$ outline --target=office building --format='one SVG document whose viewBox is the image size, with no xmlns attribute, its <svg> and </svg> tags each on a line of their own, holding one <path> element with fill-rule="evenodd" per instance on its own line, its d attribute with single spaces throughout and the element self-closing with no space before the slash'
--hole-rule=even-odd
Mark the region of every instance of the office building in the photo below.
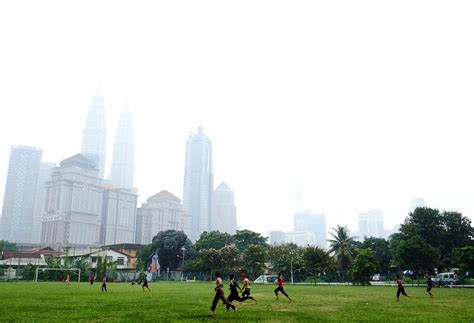
<svg viewBox="0 0 474 323">
<path fill-rule="evenodd" d="M 213 205 L 211 217 L 211 231 L 219 231 L 223 233 L 235 234 L 237 227 L 236 212 L 236 208 L 234 204 L 234 193 L 228 185 L 223 182 L 215 189 L 213 196 L 212 203 Z"/>
</svg>

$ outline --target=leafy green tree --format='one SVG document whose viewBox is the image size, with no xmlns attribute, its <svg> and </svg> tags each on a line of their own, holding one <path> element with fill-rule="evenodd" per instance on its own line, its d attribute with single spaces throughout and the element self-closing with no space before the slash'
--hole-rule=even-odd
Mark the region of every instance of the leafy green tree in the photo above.
<svg viewBox="0 0 474 323">
<path fill-rule="evenodd" d="M 233 244 L 235 242 L 233 238 L 230 234 L 226 233 L 222 233 L 218 231 L 213 231 L 209 232 L 203 232 L 200 237 L 195 244 L 197 253 L 202 250 L 214 248 L 212 249 L 218 249 L 222 248 L 227 245 Z"/>
<path fill-rule="evenodd" d="M 432 272 L 439 258 L 439 250 L 425 242 L 419 235 L 414 235 L 406 240 L 402 240 L 398 245 L 395 255 L 400 265 L 405 269 L 410 269 L 417 273 L 417 277 L 421 273 L 428 272 Z"/>
<path fill-rule="evenodd" d="M 296 277 L 297 280 L 301 279 L 304 273 L 304 266 L 303 255 L 304 249 L 299 247 L 293 243 L 286 244 L 280 245 L 270 247 L 268 256 L 273 268 L 274 272 L 280 272 L 286 277 L 290 276 L 293 268 L 293 273 Z"/>
<path fill-rule="evenodd" d="M 264 237 L 259 233 L 248 230 L 237 230 L 237 231 L 233 236 L 233 240 L 235 241 L 236 245 L 240 250 L 244 250 L 251 245 L 255 245 L 264 246 L 267 244 L 267 239 L 269 238 Z"/>
<path fill-rule="evenodd" d="M 18 246 L 14 243 L 9 242 L 5 240 L 0 240 L 0 253 L 6 251 L 18 251 Z"/>
<path fill-rule="evenodd" d="M 313 247 L 309 246 L 304 249 L 303 254 L 303 258 L 305 269 L 314 276 L 328 271 L 333 268 L 334 262 L 332 258 L 328 252 L 318 247 Z"/>
<path fill-rule="evenodd" d="M 168 230 L 160 232 L 153 238 L 152 243 L 151 252 L 155 251 L 158 255 L 161 268 L 170 268 L 170 271 L 182 266 L 182 247 L 184 247 L 189 253 L 192 249 L 192 243 L 183 231 Z"/>
<path fill-rule="evenodd" d="M 197 267 L 203 271 L 208 272 L 211 280 L 214 272 L 215 271 L 219 271 L 229 273 L 238 270 L 238 266 L 241 259 L 239 249 L 233 244 L 231 245 L 227 245 L 219 249 L 211 248 L 207 249 L 203 249 L 199 251 L 198 259 L 199 263 Z"/>
<path fill-rule="evenodd" d="M 348 230 L 346 226 L 337 225 L 337 227 L 333 229 L 335 231 L 330 233 L 331 239 L 327 240 L 330 242 L 330 247 L 329 251 L 334 254 L 338 267 L 342 272 L 344 276 L 345 276 L 351 264 L 356 252 L 355 247 L 355 237 L 351 237 Z"/>
<path fill-rule="evenodd" d="M 354 259 L 351 270 L 353 283 L 357 284 L 368 285 L 372 275 L 376 273 L 379 269 L 375 255 L 372 249 L 368 248 L 358 249 L 358 255 Z"/>
<path fill-rule="evenodd" d="M 377 261 L 377 265 L 381 273 L 387 273 L 390 268 L 393 255 L 391 250 L 389 241 L 382 238 L 369 237 L 371 238 L 365 238 L 361 245 L 361 249 L 365 249 L 370 248 L 374 253 L 374 255 Z"/>
<path fill-rule="evenodd" d="M 149 244 L 142 247 L 140 249 L 137 254 L 138 262 L 137 266 L 138 270 L 142 272 L 146 270 L 151 263 L 152 259 L 153 254 L 154 256 L 155 249 L 153 249 L 153 245 Z"/>
<path fill-rule="evenodd" d="M 247 246 L 243 253 L 242 258 L 242 263 L 243 267 L 242 269 L 247 272 L 248 276 L 252 279 L 257 277 L 261 274 L 264 273 L 265 261 L 267 258 L 268 247 L 269 246 L 265 245 L 252 244 Z"/>
<path fill-rule="evenodd" d="M 466 247 L 456 248 L 453 251 L 453 260 L 455 265 L 459 266 L 460 270 L 462 274 L 469 273 L 469 276 L 473 277 L 474 275 L 474 246 L 464 246 Z"/>
</svg>

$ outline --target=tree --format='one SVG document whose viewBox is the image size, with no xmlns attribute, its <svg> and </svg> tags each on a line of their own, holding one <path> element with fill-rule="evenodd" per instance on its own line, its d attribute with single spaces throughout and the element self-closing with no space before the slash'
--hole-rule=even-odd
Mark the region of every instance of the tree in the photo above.
<svg viewBox="0 0 474 323">
<path fill-rule="evenodd" d="M 200 237 L 195 244 L 197 252 L 199 252 L 202 250 L 214 248 L 212 249 L 218 249 L 222 248 L 227 245 L 234 243 L 233 237 L 227 233 L 222 233 L 218 231 L 213 231 L 209 232 L 203 232 Z"/>
<path fill-rule="evenodd" d="M 331 257 L 328 252 L 318 247 L 313 247 L 309 246 L 304 249 L 303 256 L 304 265 L 306 270 L 314 276 L 325 272 L 331 269 L 333 265 L 333 261 Z"/>
<path fill-rule="evenodd" d="M 395 256 L 401 266 L 405 269 L 410 269 L 414 271 L 418 274 L 424 272 L 432 272 L 439 258 L 439 253 L 438 249 L 428 244 L 418 235 L 414 235 L 406 240 L 402 240 L 398 245 Z"/>
<path fill-rule="evenodd" d="M 285 244 L 276 246 L 271 246 L 269 250 L 268 256 L 273 268 L 275 272 L 280 272 L 286 276 L 291 275 L 292 270 L 298 280 L 304 272 L 303 249 L 292 243 Z"/>
<path fill-rule="evenodd" d="M 210 274 L 211 280 L 214 271 L 216 270 L 229 273 L 238 270 L 238 265 L 241 259 L 239 251 L 237 247 L 233 244 L 231 245 L 227 245 L 219 249 L 212 248 L 208 249 L 203 249 L 199 251 L 198 259 L 199 265 L 197 266 Z"/>
<path fill-rule="evenodd" d="M 464 246 L 466 247 L 456 248 L 453 251 L 453 260 L 455 265 L 459 266 L 461 274 L 469 273 L 469 276 L 473 277 L 474 273 L 474 246 Z"/>
<path fill-rule="evenodd" d="M 331 239 L 327 240 L 330 242 L 330 247 L 329 251 L 334 254 L 339 268 L 345 276 L 352 262 L 353 258 L 355 254 L 355 244 L 354 237 L 350 237 L 349 232 L 346 226 L 343 227 L 337 224 L 337 227 L 333 229 L 335 231 L 330 233 Z"/>
<path fill-rule="evenodd" d="M 184 246 L 186 250 L 191 250 L 192 246 L 192 242 L 191 242 L 183 231 L 168 230 L 160 232 L 153 238 L 151 250 L 157 252 L 159 258 L 160 266 L 163 268 L 170 268 L 170 271 L 182 266 L 182 249 Z"/>
<path fill-rule="evenodd" d="M 351 270 L 353 283 L 357 284 L 368 285 L 372 275 L 376 273 L 379 269 L 375 255 L 372 249 L 368 248 L 358 249 L 358 254 L 353 261 Z"/>
<path fill-rule="evenodd" d="M 381 273 L 387 273 L 390 268 L 392 256 L 392 254 L 389 241 L 382 238 L 369 237 L 371 238 L 365 238 L 361 245 L 361 249 L 365 249 L 370 248 L 374 253 L 375 258 L 377 262 L 377 265 Z"/>
<path fill-rule="evenodd" d="M 267 245 L 250 244 L 252 245 L 247 246 L 243 253 L 242 260 L 243 267 L 242 269 L 248 273 L 248 275 L 251 279 L 257 277 L 264 272 L 265 262 L 267 255 Z"/>
<path fill-rule="evenodd" d="M 252 245 L 256 245 L 265 246 L 267 243 L 267 239 L 269 238 L 264 237 L 259 233 L 248 230 L 237 230 L 237 232 L 233 235 L 233 239 L 235 242 L 237 247 L 241 250 L 245 250 L 248 246 Z"/>
<path fill-rule="evenodd" d="M 0 240 L 0 254 L 5 251 L 18 251 L 18 246 L 14 243 L 9 242 L 5 240 Z"/>
</svg>

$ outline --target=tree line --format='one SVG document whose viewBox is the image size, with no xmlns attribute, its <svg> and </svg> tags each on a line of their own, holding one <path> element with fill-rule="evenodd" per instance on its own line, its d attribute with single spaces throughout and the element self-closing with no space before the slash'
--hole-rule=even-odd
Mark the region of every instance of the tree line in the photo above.
<svg viewBox="0 0 474 323">
<path fill-rule="evenodd" d="M 249 230 L 239 230 L 233 235 L 216 231 L 202 233 L 199 239 L 193 244 L 182 231 L 171 230 L 160 232 L 154 237 L 151 244 L 143 247 L 139 254 L 139 260 L 142 271 L 147 269 L 154 254 L 158 255 L 161 270 L 182 270 L 188 275 L 192 275 L 200 279 L 210 279 L 213 271 L 219 270 L 225 274 L 244 271 L 253 279 L 264 273 L 273 272 L 281 272 L 287 277 L 291 277 L 296 281 L 310 280 L 341 281 L 351 281 L 358 284 L 366 284 L 375 273 L 391 276 L 404 270 L 410 270 L 416 275 L 445 271 L 457 267 L 462 275 L 474 276 L 474 229 L 471 225 L 471 220 L 458 212 L 441 212 L 436 209 L 424 207 L 416 209 L 407 216 L 398 233 L 391 235 L 388 239 L 365 237 L 362 242 L 351 236 L 347 227 L 338 225 L 330 231 L 329 250 L 313 246 L 300 247 L 291 243 L 279 245 L 269 245 L 266 237 Z"/>
</svg>

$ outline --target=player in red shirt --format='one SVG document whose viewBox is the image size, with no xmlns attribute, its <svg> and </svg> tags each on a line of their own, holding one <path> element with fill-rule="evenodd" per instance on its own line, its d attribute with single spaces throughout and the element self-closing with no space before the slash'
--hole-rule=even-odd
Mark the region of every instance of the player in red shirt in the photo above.
<svg viewBox="0 0 474 323">
<path fill-rule="evenodd" d="M 276 281 L 274 282 L 277 282 L 279 286 L 274 290 L 275 295 L 277 300 L 279 299 L 278 294 L 279 291 L 288 298 L 289 302 L 291 302 L 291 298 L 288 295 L 284 290 L 283 285 L 283 278 L 281 273 L 278 273 L 278 277 Z"/>
<path fill-rule="evenodd" d="M 397 275 L 396 278 L 397 287 L 398 287 L 396 295 L 397 297 L 397 303 L 399 300 L 400 293 L 401 294 L 407 297 L 412 297 L 406 294 L 408 293 L 405 292 L 401 277 L 399 276 L 401 275 Z"/>
</svg>

